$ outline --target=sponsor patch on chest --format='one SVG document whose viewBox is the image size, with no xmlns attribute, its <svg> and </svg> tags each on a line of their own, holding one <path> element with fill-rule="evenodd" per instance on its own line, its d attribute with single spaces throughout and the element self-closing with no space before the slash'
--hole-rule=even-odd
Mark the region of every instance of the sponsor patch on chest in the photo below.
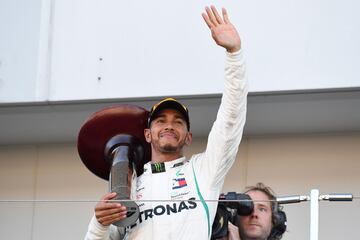
<svg viewBox="0 0 360 240">
<path fill-rule="evenodd" d="M 170 194 L 171 199 L 182 199 L 190 193 L 188 186 L 188 183 L 185 177 L 185 174 L 179 170 L 178 170 L 175 175 L 172 179 L 172 183 L 171 187 Z"/>
<path fill-rule="evenodd" d="M 187 183 L 185 177 L 179 177 L 174 179 L 173 178 L 172 184 L 172 188 L 173 190 L 182 188 L 187 186 Z"/>
</svg>

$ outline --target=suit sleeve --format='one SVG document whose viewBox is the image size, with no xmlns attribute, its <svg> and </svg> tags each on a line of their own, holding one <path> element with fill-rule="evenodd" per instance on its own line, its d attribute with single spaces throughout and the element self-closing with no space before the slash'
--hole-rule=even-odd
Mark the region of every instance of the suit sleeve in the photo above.
<svg viewBox="0 0 360 240">
<path fill-rule="evenodd" d="M 124 232 L 120 229 L 112 225 L 108 226 L 104 226 L 98 222 L 94 214 L 89 224 L 87 233 L 84 239 L 85 240 L 120 240 L 124 238 Z"/>
<path fill-rule="evenodd" d="M 246 76 L 246 69 L 242 50 L 234 53 L 226 53 L 225 80 L 224 89 L 216 119 L 209 134 L 205 152 L 200 155 L 203 155 L 196 164 L 199 167 L 197 171 L 207 179 L 206 183 L 210 189 L 217 188 L 222 185 L 226 174 L 234 162 L 242 136 L 246 119 L 247 101 L 248 88 Z"/>
</svg>

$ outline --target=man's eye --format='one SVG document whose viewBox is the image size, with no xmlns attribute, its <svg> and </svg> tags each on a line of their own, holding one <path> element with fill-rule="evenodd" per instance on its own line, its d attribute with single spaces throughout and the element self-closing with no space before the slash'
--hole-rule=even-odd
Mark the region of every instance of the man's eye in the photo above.
<svg viewBox="0 0 360 240">
<path fill-rule="evenodd" d="M 265 208 L 260 208 L 259 210 L 262 212 L 266 212 L 268 210 Z"/>
<path fill-rule="evenodd" d="M 155 122 L 159 123 L 163 123 L 165 121 L 163 119 L 159 119 Z"/>
</svg>

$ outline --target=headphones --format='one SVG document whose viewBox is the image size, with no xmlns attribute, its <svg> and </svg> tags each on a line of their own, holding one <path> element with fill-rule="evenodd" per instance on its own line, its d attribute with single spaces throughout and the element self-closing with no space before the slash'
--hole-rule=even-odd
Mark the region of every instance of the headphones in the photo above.
<svg viewBox="0 0 360 240">
<path fill-rule="evenodd" d="M 271 230 L 271 232 L 268 238 L 268 240 L 280 240 L 283 234 L 286 230 L 287 226 L 287 218 L 285 213 L 282 209 L 276 201 L 272 210 L 272 222 L 273 226 Z"/>
</svg>

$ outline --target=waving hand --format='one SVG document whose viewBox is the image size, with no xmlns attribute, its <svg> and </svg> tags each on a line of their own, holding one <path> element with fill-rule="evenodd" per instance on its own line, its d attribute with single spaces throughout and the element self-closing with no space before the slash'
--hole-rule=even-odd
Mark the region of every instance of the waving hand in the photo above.
<svg viewBox="0 0 360 240">
<path fill-rule="evenodd" d="M 222 7 L 222 18 L 218 13 L 215 7 L 211 6 L 210 8 L 208 7 L 205 8 L 206 13 L 203 13 L 202 16 L 210 30 L 213 38 L 218 45 L 223 47 L 229 52 L 235 52 L 241 49 L 241 43 L 239 35 L 236 29 L 229 19 L 226 9 Z"/>
</svg>

